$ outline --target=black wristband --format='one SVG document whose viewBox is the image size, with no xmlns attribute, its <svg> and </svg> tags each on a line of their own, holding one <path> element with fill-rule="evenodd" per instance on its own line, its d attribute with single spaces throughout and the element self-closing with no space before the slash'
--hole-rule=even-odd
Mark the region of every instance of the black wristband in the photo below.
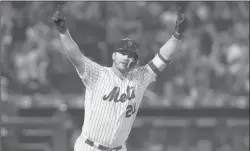
<svg viewBox="0 0 250 151">
<path fill-rule="evenodd" d="M 160 75 L 161 72 L 155 65 L 151 60 L 148 64 L 149 66 L 153 71 L 156 75 Z"/>
<path fill-rule="evenodd" d="M 163 57 L 158 51 L 158 56 L 164 63 L 168 65 L 169 64 L 173 61 L 171 60 L 167 60 L 164 58 Z"/>
<path fill-rule="evenodd" d="M 65 29 L 58 29 L 58 30 L 61 34 L 65 34 L 67 30 L 67 28 Z"/>
<path fill-rule="evenodd" d="M 173 35 L 176 39 L 181 40 L 183 39 L 183 36 L 175 31 L 174 30 Z"/>
</svg>

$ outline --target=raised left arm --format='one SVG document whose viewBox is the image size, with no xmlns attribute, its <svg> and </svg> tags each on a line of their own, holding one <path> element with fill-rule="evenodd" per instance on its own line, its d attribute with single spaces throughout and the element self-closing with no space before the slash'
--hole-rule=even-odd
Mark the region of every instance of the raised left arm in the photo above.
<svg viewBox="0 0 250 151">
<path fill-rule="evenodd" d="M 163 70 L 166 66 L 168 64 L 172 61 L 172 57 L 174 53 L 175 53 L 177 49 L 176 49 L 180 43 L 183 37 L 183 34 L 187 26 L 188 20 L 184 15 L 184 14 L 181 7 L 178 7 L 178 17 L 177 17 L 175 29 L 172 35 L 168 41 L 161 47 L 159 51 L 155 56 L 152 61 L 149 62 L 149 65 L 154 72 L 158 73 Z"/>
</svg>

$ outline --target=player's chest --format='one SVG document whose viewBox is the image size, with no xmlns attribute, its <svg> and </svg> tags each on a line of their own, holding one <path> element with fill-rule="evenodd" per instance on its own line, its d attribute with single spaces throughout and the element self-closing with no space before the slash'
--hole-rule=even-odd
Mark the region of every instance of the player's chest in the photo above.
<svg viewBox="0 0 250 151">
<path fill-rule="evenodd" d="M 102 89 L 98 90 L 98 89 L 95 90 L 101 92 L 98 97 L 103 101 L 105 102 L 124 103 L 128 101 L 134 100 L 137 96 L 138 98 L 139 90 L 139 85 L 136 80 L 129 80 L 127 79 L 123 80 L 117 79 L 106 79 L 106 82 L 104 78 L 104 83 L 99 85 L 99 87 Z"/>
</svg>

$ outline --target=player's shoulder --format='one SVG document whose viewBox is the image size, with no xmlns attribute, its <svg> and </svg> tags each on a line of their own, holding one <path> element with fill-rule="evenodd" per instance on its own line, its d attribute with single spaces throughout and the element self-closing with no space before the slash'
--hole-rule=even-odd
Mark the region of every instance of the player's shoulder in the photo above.
<svg viewBox="0 0 250 151">
<path fill-rule="evenodd" d="M 146 65 L 140 65 L 142 66 L 135 67 L 134 72 L 138 74 L 141 73 L 148 71 L 149 67 L 148 64 L 144 64 Z"/>
<path fill-rule="evenodd" d="M 140 66 L 136 68 L 135 67 L 134 73 L 135 77 L 139 80 L 140 78 L 140 80 L 144 80 L 148 78 L 145 77 L 155 77 L 156 75 L 156 74 L 151 68 L 149 65 L 150 64 L 147 64 Z"/>
<path fill-rule="evenodd" d="M 95 67 L 99 69 L 100 70 L 106 70 L 104 68 L 106 67 L 102 65 L 95 61 L 91 58 L 86 57 L 86 62 L 84 62 L 90 64 L 90 65 Z"/>
<path fill-rule="evenodd" d="M 147 65 L 138 66 L 134 68 L 132 72 L 133 76 L 138 77 L 136 78 L 140 78 L 148 69 L 148 65 L 146 64 Z"/>
<path fill-rule="evenodd" d="M 111 75 L 111 67 L 106 66 L 102 66 L 103 68 L 101 70 L 101 74 L 104 75 Z"/>
</svg>

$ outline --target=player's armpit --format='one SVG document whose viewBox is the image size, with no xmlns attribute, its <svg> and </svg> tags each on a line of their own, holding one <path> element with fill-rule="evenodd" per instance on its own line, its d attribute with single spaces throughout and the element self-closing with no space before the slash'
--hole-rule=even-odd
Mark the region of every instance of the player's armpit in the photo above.
<svg viewBox="0 0 250 151">
<path fill-rule="evenodd" d="M 60 34 L 60 37 L 62 42 L 63 48 L 64 46 L 65 53 L 68 57 L 69 59 L 75 67 L 76 69 L 77 67 L 78 72 L 83 73 L 84 71 L 84 65 L 85 67 L 84 63 L 86 59 L 86 58 L 81 52 L 79 48 L 72 38 L 68 30 L 67 30 L 65 34 Z"/>
</svg>

